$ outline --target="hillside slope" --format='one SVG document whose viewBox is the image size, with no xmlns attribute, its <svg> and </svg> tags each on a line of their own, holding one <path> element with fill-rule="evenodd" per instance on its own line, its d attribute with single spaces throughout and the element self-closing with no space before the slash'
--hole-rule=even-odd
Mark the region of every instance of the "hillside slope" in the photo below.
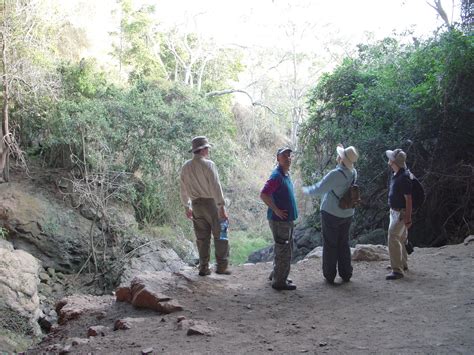
<svg viewBox="0 0 474 355">
<path fill-rule="evenodd" d="M 299 288 L 295 291 L 278 292 L 271 289 L 267 278 L 272 264 L 245 265 L 234 268 L 233 275 L 225 277 L 213 274 L 205 278 L 195 276 L 195 270 L 186 271 L 188 286 L 177 288 L 172 296 L 184 306 L 184 311 L 166 315 L 147 310 L 138 310 L 127 304 L 115 302 L 111 296 L 106 297 L 102 311 L 84 315 L 60 327 L 36 348 L 28 352 L 33 354 L 70 343 L 73 337 L 86 338 L 88 326 L 103 325 L 112 329 L 116 319 L 128 317 L 132 325 L 131 329 L 105 332 L 105 336 L 95 337 L 71 347 L 71 353 L 126 354 L 148 352 L 170 354 L 192 354 L 245 353 L 250 354 L 279 353 L 473 353 L 474 349 L 474 243 L 431 249 L 416 249 L 409 261 L 410 270 L 403 280 L 385 282 L 386 262 L 354 262 L 354 278 L 350 283 L 331 286 L 322 281 L 320 259 L 310 259 L 293 266 L 291 276 Z M 179 328 L 177 319 L 180 315 L 201 323 L 213 333 L 209 336 L 187 336 L 185 330 Z"/>
</svg>

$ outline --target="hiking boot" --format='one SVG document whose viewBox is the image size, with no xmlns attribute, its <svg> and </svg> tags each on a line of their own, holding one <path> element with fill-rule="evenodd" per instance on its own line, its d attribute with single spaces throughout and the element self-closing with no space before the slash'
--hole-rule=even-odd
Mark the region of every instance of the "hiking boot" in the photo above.
<svg viewBox="0 0 474 355">
<path fill-rule="evenodd" d="M 227 269 L 223 269 L 225 270 L 216 270 L 216 274 L 226 275 L 230 275 L 232 274 L 231 270 Z"/>
<path fill-rule="evenodd" d="M 331 285 L 334 285 L 335 283 L 334 279 L 331 279 L 325 278 L 326 282 Z"/>
<path fill-rule="evenodd" d="M 386 275 L 386 280 L 395 280 L 403 278 L 404 276 L 403 274 L 396 272 L 391 272 L 390 274 Z"/>
<path fill-rule="evenodd" d="M 297 288 L 296 285 L 291 284 L 287 283 L 283 285 L 276 285 L 272 284 L 272 288 L 279 291 L 284 290 L 295 290 Z"/>
<path fill-rule="evenodd" d="M 404 266 L 403 269 L 404 271 L 408 271 L 409 270 L 408 266 Z M 392 270 L 391 266 L 389 265 L 385 268 L 388 270 Z"/>
<path fill-rule="evenodd" d="M 268 281 L 272 281 L 273 279 L 273 270 L 270 274 L 268 279 L 270 280 Z M 293 283 L 292 279 L 287 278 L 287 283 Z"/>
<path fill-rule="evenodd" d="M 207 276 L 211 274 L 211 270 L 209 269 L 203 269 L 205 270 L 200 270 L 199 272 L 199 276 Z"/>
</svg>

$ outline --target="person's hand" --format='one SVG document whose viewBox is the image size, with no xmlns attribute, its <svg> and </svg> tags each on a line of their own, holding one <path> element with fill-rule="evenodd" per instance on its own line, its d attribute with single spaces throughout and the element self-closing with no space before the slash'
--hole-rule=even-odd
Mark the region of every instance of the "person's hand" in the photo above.
<svg viewBox="0 0 474 355">
<path fill-rule="evenodd" d="M 185 211 L 186 217 L 191 220 L 193 219 L 193 213 L 191 208 L 187 207 L 186 206 Z"/>
<path fill-rule="evenodd" d="M 219 219 L 223 219 L 228 220 L 228 215 L 226 211 L 224 206 L 221 206 L 219 209 L 218 213 Z"/>
<path fill-rule="evenodd" d="M 411 218 L 407 219 L 409 218 L 405 218 L 404 222 L 406 227 L 409 229 L 412 225 L 412 221 Z"/>
<path fill-rule="evenodd" d="M 288 215 L 287 211 L 286 210 L 282 210 L 277 208 L 273 211 L 280 219 L 285 220 L 287 219 Z"/>
</svg>

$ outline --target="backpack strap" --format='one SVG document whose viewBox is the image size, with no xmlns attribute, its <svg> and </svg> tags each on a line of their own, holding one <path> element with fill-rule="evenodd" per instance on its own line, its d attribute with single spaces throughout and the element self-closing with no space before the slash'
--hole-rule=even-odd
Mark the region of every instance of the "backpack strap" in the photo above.
<svg viewBox="0 0 474 355">
<path fill-rule="evenodd" d="M 353 178 L 351 184 L 351 185 L 354 184 L 357 179 L 357 174 L 354 168 Z M 343 174 L 343 175 L 347 180 L 347 176 L 343 170 L 339 168 L 337 168 L 338 171 Z M 331 190 L 334 195 L 339 201 L 341 197 L 337 196 L 337 194 L 333 191 L 335 190 Z"/>
</svg>

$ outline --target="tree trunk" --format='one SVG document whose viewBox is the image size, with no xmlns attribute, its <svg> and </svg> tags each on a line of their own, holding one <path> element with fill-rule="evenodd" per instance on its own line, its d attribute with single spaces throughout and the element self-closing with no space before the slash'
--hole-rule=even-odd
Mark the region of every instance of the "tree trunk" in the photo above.
<svg viewBox="0 0 474 355">
<path fill-rule="evenodd" d="M 2 68 L 3 74 L 2 78 L 3 90 L 3 96 L 2 119 L 2 134 L 0 142 L 0 171 L 3 175 L 4 180 L 8 182 L 9 176 L 9 164 L 7 164 L 8 157 L 9 153 L 9 147 L 7 143 L 9 142 L 9 105 L 8 107 L 9 89 L 7 75 L 7 70 L 6 37 L 4 32 L 2 35 Z"/>
</svg>

